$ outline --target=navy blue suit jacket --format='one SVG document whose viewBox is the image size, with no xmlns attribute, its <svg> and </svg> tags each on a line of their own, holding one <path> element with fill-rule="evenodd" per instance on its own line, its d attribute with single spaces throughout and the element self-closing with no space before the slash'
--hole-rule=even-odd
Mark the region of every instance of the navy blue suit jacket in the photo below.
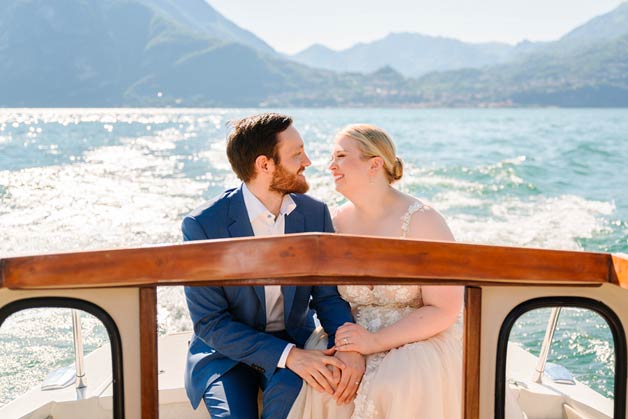
<svg viewBox="0 0 628 419">
<path fill-rule="evenodd" d="M 240 362 L 244 363 L 270 378 L 274 372 L 283 351 L 288 342 L 265 332 L 266 315 L 264 286 L 223 287 L 206 286 L 202 287 L 185 287 L 186 299 L 195 330 L 189 347 L 185 373 L 185 385 L 188 396 L 195 409 L 199 405 L 207 386 Z M 284 317 L 286 332 L 297 346 L 302 348 L 315 327 L 313 317 L 314 309 L 324 329 L 329 335 L 329 347 L 333 346 L 336 329 L 344 323 L 353 321 L 348 303 L 341 299 L 335 286 L 281 286 L 284 299 Z M 228 190 L 208 204 L 195 210 L 183 220 L 182 229 L 184 241 L 254 236 L 248 216 L 241 187 Z M 325 204 L 305 195 L 291 194 L 297 207 L 285 218 L 285 233 L 316 232 L 334 232 L 328 208 Z"/>
</svg>

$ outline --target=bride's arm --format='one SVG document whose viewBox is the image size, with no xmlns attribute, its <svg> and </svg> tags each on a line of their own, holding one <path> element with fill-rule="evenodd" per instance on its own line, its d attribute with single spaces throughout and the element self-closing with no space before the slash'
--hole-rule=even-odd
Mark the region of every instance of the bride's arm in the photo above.
<svg viewBox="0 0 628 419">
<path fill-rule="evenodd" d="M 422 286 L 423 306 L 405 316 L 397 322 L 374 333 L 369 332 L 358 325 L 346 324 L 339 328 L 336 335 L 338 350 L 352 350 L 367 354 L 379 352 L 399 347 L 405 344 L 427 339 L 450 327 L 457 319 L 462 307 L 463 301 L 464 287 L 458 286 Z M 419 220 L 413 220 L 408 236 L 412 238 L 432 240 L 454 241 L 453 236 L 442 216 L 435 210 L 429 208 L 424 212 L 417 213 Z M 347 342 L 351 343 L 342 345 Z"/>
<path fill-rule="evenodd" d="M 425 305 L 408 314 L 395 323 L 372 334 L 360 325 L 350 323 L 346 323 L 336 330 L 336 351 L 355 351 L 366 355 L 384 351 L 399 347 L 405 344 L 427 339 L 450 327 L 456 321 L 462 307 L 464 287 L 456 286 L 428 286 L 423 288 L 423 299 Z"/>
<path fill-rule="evenodd" d="M 424 306 L 410 313 L 392 325 L 381 329 L 373 334 L 376 352 L 380 352 L 401 346 L 405 344 L 427 339 L 450 327 L 457 319 L 461 309 L 463 300 L 463 287 L 455 286 L 422 286 Z"/>
</svg>

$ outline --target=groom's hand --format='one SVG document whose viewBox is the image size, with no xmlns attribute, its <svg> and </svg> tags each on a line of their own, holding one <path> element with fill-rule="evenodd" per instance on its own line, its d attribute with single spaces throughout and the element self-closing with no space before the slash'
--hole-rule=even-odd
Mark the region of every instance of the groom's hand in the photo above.
<svg viewBox="0 0 628 419">
<path fill-rule="evenodd" d="M 335 356 L 343 362 L 346 366 L 341 372 L 341 378 L 333 396 L 337 404 L 343 404 L 350 403 L 355 397 L 364 373 L 365 371 L 365 361 L 364 356 L 357 352 L 336 352 Z"/>
<path fill-rule="evenodd" d="M 293 371 L 312 387 L 319 392 L 326 392 L 333 395 L 336 388 L 337 383 L 332 372 L 328 367 L 329 366 L 343 370 L 346 366 L 340 359 L 333 356 L 326 355 L 324 351 L 316 350 L 306 350 L 293 347 L 290 351 L 286 360 L 286 367 Z"/>
</svg>

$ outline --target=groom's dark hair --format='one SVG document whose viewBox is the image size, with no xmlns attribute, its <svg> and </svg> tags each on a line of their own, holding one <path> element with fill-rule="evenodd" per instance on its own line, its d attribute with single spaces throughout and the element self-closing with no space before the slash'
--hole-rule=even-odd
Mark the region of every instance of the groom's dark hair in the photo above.
<svg viewBox="0 0 628 419">
<path fill-rule="evenodd" d="M 264 113 L 229 122 L 233 129 L 227 139 L 227 155 L 232 168 L 235 173 L 243 182 L 247 182 L 255 177 L 254 163 L 258 156 L 263 155 L 272 159 L 279 165 L 279 157 L 277 147 L 277 134 L 287 129 L 292 123 L 292 117 L 275 113 Z"/>
</svg>

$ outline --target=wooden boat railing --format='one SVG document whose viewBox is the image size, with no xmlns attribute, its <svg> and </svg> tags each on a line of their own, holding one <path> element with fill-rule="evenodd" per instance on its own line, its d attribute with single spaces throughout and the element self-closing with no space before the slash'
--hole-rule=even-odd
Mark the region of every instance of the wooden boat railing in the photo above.
<svg viewBox="0 0 628 419">
<path fill-rule="evenodd" d="M 140 308 L 141 376 L 142 418 L 158 418 L 157 367 L 157 286 L 213 284 L 218 285 L 381 284 L 454 284 L 466 285 L 464 323 L 464 379 L 463 410 L 465 419 L 479 419 L 481 312 L 482 286 L 542 285 L 561 286 L 600 286 L 607 283 L 628 289 L 628 256 L 603 253 L 535 249 L 327 234 L 308 233 L 265 238 L 228 239 L 129 249 L 106 250 L 6 258 L 0 260 L 0 288 L 28 290 L 80 288 L 140 287 Z"/>
</svg>

